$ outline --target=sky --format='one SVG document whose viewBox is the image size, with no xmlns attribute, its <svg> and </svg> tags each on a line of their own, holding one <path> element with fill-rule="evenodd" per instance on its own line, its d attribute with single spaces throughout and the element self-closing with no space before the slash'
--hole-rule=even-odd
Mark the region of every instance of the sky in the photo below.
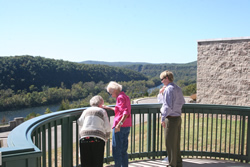
<svg viewBox="0 0 250 167">
<path fill-rule="evenodd" d="M 250 0 L 139 0 L 0 0 L 0 57 L 22 55 L 29 55 L 68 61 L 75 62 L 80 62 L 90 60 L 96 61 L 117 62 L 136 62 L 159 63 L 189 63 L 197 60 L 197 41 L 224 38 L 250 37 Z"/>
</svg>

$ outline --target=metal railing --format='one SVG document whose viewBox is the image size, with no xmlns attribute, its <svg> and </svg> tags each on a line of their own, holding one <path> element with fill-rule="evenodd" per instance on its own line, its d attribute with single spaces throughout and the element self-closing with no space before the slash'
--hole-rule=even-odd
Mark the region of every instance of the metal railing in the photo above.
<svg viewBox="0 0 250 167">
<path fill-rule="evenodd" d="M 185 104 L 183 107 L 181 136 L 181 148 L 183 157 L 208 158 L 219 158 L 249 163 L 250 159 L 250 125 L 249 121 L 250 111 L 250 107 L 214 105 L 189 104 Z M 3 167 L 17 166 L 24 167 L 61 167 L 78 166 L 80 165 L 78 137 L 78 125 L 75 123 L 85 108 L 76 109 L 61 111 L 40 116 L 27 121 L 20 125 L 11 132 L 8 138 L 8 148 L 2 148 L 3 162 Z M 160 123 L 160 115 L 159 110 L 162 104 L 137 104 L 132 106 L 132 125 L 129 138 L 129 146 L 128 153 L 131 160 L 138 158 L 159 158 L 166 155 L 163 133 L 163 129 Z M 111 138 L 106 144 L 104 163 L 109 163 L 113 161 L 112 153 Z M 114 114 L 112 111 L 108 111 L 111 124 Z"/>
</svg>

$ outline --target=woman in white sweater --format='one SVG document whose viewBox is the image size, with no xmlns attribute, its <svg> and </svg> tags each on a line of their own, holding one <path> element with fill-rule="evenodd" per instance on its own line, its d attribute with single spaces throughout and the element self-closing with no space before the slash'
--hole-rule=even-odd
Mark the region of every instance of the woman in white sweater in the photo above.
<svg viewBox="0 0 250 167">
<path fill-rule="evenodd" d="M 104 101 L 102 97 L 98 95 L 91 98 L 90 103 L 90 107 L 85 110 L 84 110 L 82 114 L 78 120 L 80 140 L 81 167 L 102 167 L 103 165 L 104 151 L 105 141 L 110 137 L 111 127 L 109 121 L 108 116 L 106 112 L 102 107 L 104 103 Z"/>
</svg>

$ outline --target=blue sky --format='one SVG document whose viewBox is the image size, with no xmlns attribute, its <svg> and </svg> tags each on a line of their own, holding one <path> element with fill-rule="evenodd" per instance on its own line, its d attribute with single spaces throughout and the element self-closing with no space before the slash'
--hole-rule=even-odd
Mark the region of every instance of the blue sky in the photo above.
<svg viewBox="0 0 250 167">
<path fill-rule="evenodd" d="M 0 56 L 30 55 L 56 59 L 61 59 L 74 62 L 79 62 L 87 60 L 115 62 L 119 61 L 159 63 L 187 63 L 197 60 L 197 40 L 223 38 L 250 37 L 250 0 L 151 0 L 56 0 L 0 0 Z"/>
</svg>

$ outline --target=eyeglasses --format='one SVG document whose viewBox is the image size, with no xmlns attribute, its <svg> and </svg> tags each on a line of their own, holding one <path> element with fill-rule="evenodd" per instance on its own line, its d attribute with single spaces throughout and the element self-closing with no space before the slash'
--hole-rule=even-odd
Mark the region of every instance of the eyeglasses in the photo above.
<svg viewBox="0 0 250 167">
<path fill-rule="evenodd" d="M 112 94 L 111 93 L 107 92 L 111 98 Z"/>
<path fill-rule="evenodd" d="M 106 92 L 110 95 L 108 96 L 112 96 L 113 92 L 113 91 L 108 92 L 108 91 Z"/>
<path fill-rule="evenodd" d="M 160 80 L 162 81 L 167 78 L 165 77 Z"/>
</svg>

